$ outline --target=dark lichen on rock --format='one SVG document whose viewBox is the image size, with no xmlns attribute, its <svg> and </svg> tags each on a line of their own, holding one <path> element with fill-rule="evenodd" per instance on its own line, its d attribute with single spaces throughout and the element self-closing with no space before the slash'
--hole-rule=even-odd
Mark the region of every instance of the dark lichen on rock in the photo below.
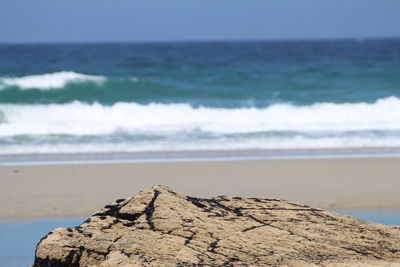
<svg viewBox="0 0 400 267">
<path fill-rule="evenodd" d="M 340 215 L 292 202 L 275 199 L 245 198 L 223 196 L 207 199 L 184 196 L 164 186 L 156 186 L 151 189 L 142 191 L 134 197 L 115 201 L 94 214 L 77 228 L 57 228 L 40 240 L 37 246 L 34 267 L 55 266 L 286 266 L 358 266 L 400 266 L 400 227 L 375 224 L 362 222 L 352 217 Z"/>
</svg>

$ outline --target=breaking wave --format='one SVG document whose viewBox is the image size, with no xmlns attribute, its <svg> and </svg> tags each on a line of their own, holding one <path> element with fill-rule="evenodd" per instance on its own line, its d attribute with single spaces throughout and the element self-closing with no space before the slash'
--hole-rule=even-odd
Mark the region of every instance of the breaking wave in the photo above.
<svg viewBox="0 0 400 267">
<path fill-rule="evenodd" d="M 224 108 L 194 107 L 188 104 L 149 104 L 145 105 L 134 103 L 120 102 L 107 106 L 97 103 L 90 104 L 77 101 L 66 104 L 39 104 L 33 105 L 11 104 L 0 104 L 0 154 L 41 153 L 116 152 L 207 150 L 328 148 L 400 147 L 400 98 L 388 97 L 372 103 L 351 103 L 345 104 L 321 103 L 305 106 L 298 106 L 290 104 L 274 104 L 264 108 Z"/>
<path fill-rule="evenodd" d="M 0 136 L 61 134 L 76 135 L 101 135 L 122 132 L 140 134 L 173 134 L 181 132 L 203 132 L 219 134 L 237 134 L 281 131 L 316 132 L 380 131 L 400 131 L 400 99 L 394 96 L 378 100 L 374 103 L 350 103 L 346 104 L 318 103 L 307 106 L 297 106 L 290 104 L 274 104 L 264 108 L 225 108 L 193 107 L 188 104 L 152 104 L 144 105 L 133 103 L 118 102 L 110 106 L 105 106 L 98 103 L 88 104 L 77 101 L 66 104 L 30 105 L 0 104 L 0 112 L 3 121 L 0 125 Z"/>
<path fill-rule="evenodd" d="M 32 75 L 20 77 L 6 77 L 0 78 L 0 89 L 3 89 L 11 87 L 16 87 L 22 90 L 36 89 L 43 90 L 60 89 L 64 88 L 67 84 L 74 83 L 79 83 L 90 82 L 101 83 L 107 79 L 102 76 L 89 75 L 68 71 L 62 71 L 58 72 L 38 75 Z"/>
</svg>

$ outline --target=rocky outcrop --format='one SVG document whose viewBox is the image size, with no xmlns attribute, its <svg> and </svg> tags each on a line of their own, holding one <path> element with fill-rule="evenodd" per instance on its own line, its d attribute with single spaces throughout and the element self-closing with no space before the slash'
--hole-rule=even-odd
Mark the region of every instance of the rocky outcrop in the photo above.
<svg viewBox="0 0 400 267">
<path fill-rule="evenodd" d="M 400 227 L 395 227 L 373 224 L 350 217 L 334 214 L 315 208 L 291 202 L 274 199 L 244 198 L 223 196 L 210 199 L 203 199 L 184 196 L 162 186 L 156 186 L 131 198 L 118 200 L 102 209 L 76 228 L 58 228 L 51 232 L 40 241 L 37 246 L 34 266 L 172 266 L 400 266 Z"/>
</svg>

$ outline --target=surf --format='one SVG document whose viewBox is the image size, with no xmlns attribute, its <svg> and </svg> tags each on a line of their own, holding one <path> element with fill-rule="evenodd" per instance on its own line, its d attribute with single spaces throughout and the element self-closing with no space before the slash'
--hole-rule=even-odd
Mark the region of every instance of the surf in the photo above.
<svg viewBox="0 0 400 267">
<path fill-rule="evenodd" d="M 4 89 L 12 87 L 16 87 L 21 90 L 30 90 L 35 89 L 42 90 L 63 89 L 67 84 L 76 83 L 80 83 L 89 82 L 100 83 L 104 82 L 106 78 L 102 76 L 89 75 L 70 71 L 63 71 L 59 72 L 49 73 L 37 75 L 31 75 L 19 77 L 4 77 L 0 78 L 0 89 Z"/>
<path fill-rule="evenodd" d="M 0 124 L 0 136 L 8 136 L 24 134 L 59 134 L 82 135 L 110 134 L 116 131 L 142 133 L 172 133 L 188 131 L 198 131 L 227 134 L 267 132 L 277 131 L 321 132 L 332 131 L 336 132 L 355 131 L 370 131 L 374 130 L 387 131 L 400 131 L 400 99 L 396 97 L 388 97 L 372 103 L 346 103 L 342 104 L 328 103 L 319 103 L 301 106 L 288 103 L 277 103 L 264 108 L 249 107 L 245 108 L 231 108 L 195 107 L 185 103 L 177 104 L 162 104 L 158 103 L 144 104 L 121 102 L 108 106 L 96 102 L 91 104 L 76 101 L 65 104 L 40 104 L 32 105 L 0 104 L 0 111 L 3 123 Z"/>
</svg>

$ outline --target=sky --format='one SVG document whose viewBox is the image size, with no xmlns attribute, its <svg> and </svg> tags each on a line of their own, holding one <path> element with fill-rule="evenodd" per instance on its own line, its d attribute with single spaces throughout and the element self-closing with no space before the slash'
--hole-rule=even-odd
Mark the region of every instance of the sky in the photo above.
<svg viewBox="0 0 400 267">
<path fill-rule="evenodd" d="M 104 42 L 133 41 L 186 41 L 209 40 L 264 40 L 297 39 L 374 38 L 400 37 L 400 0 L 394 0 L 70 0 L 66 1 L 44 0 L 0 0 L 0 43 L 38 43 L 61 42 Z"/>
</svg>

